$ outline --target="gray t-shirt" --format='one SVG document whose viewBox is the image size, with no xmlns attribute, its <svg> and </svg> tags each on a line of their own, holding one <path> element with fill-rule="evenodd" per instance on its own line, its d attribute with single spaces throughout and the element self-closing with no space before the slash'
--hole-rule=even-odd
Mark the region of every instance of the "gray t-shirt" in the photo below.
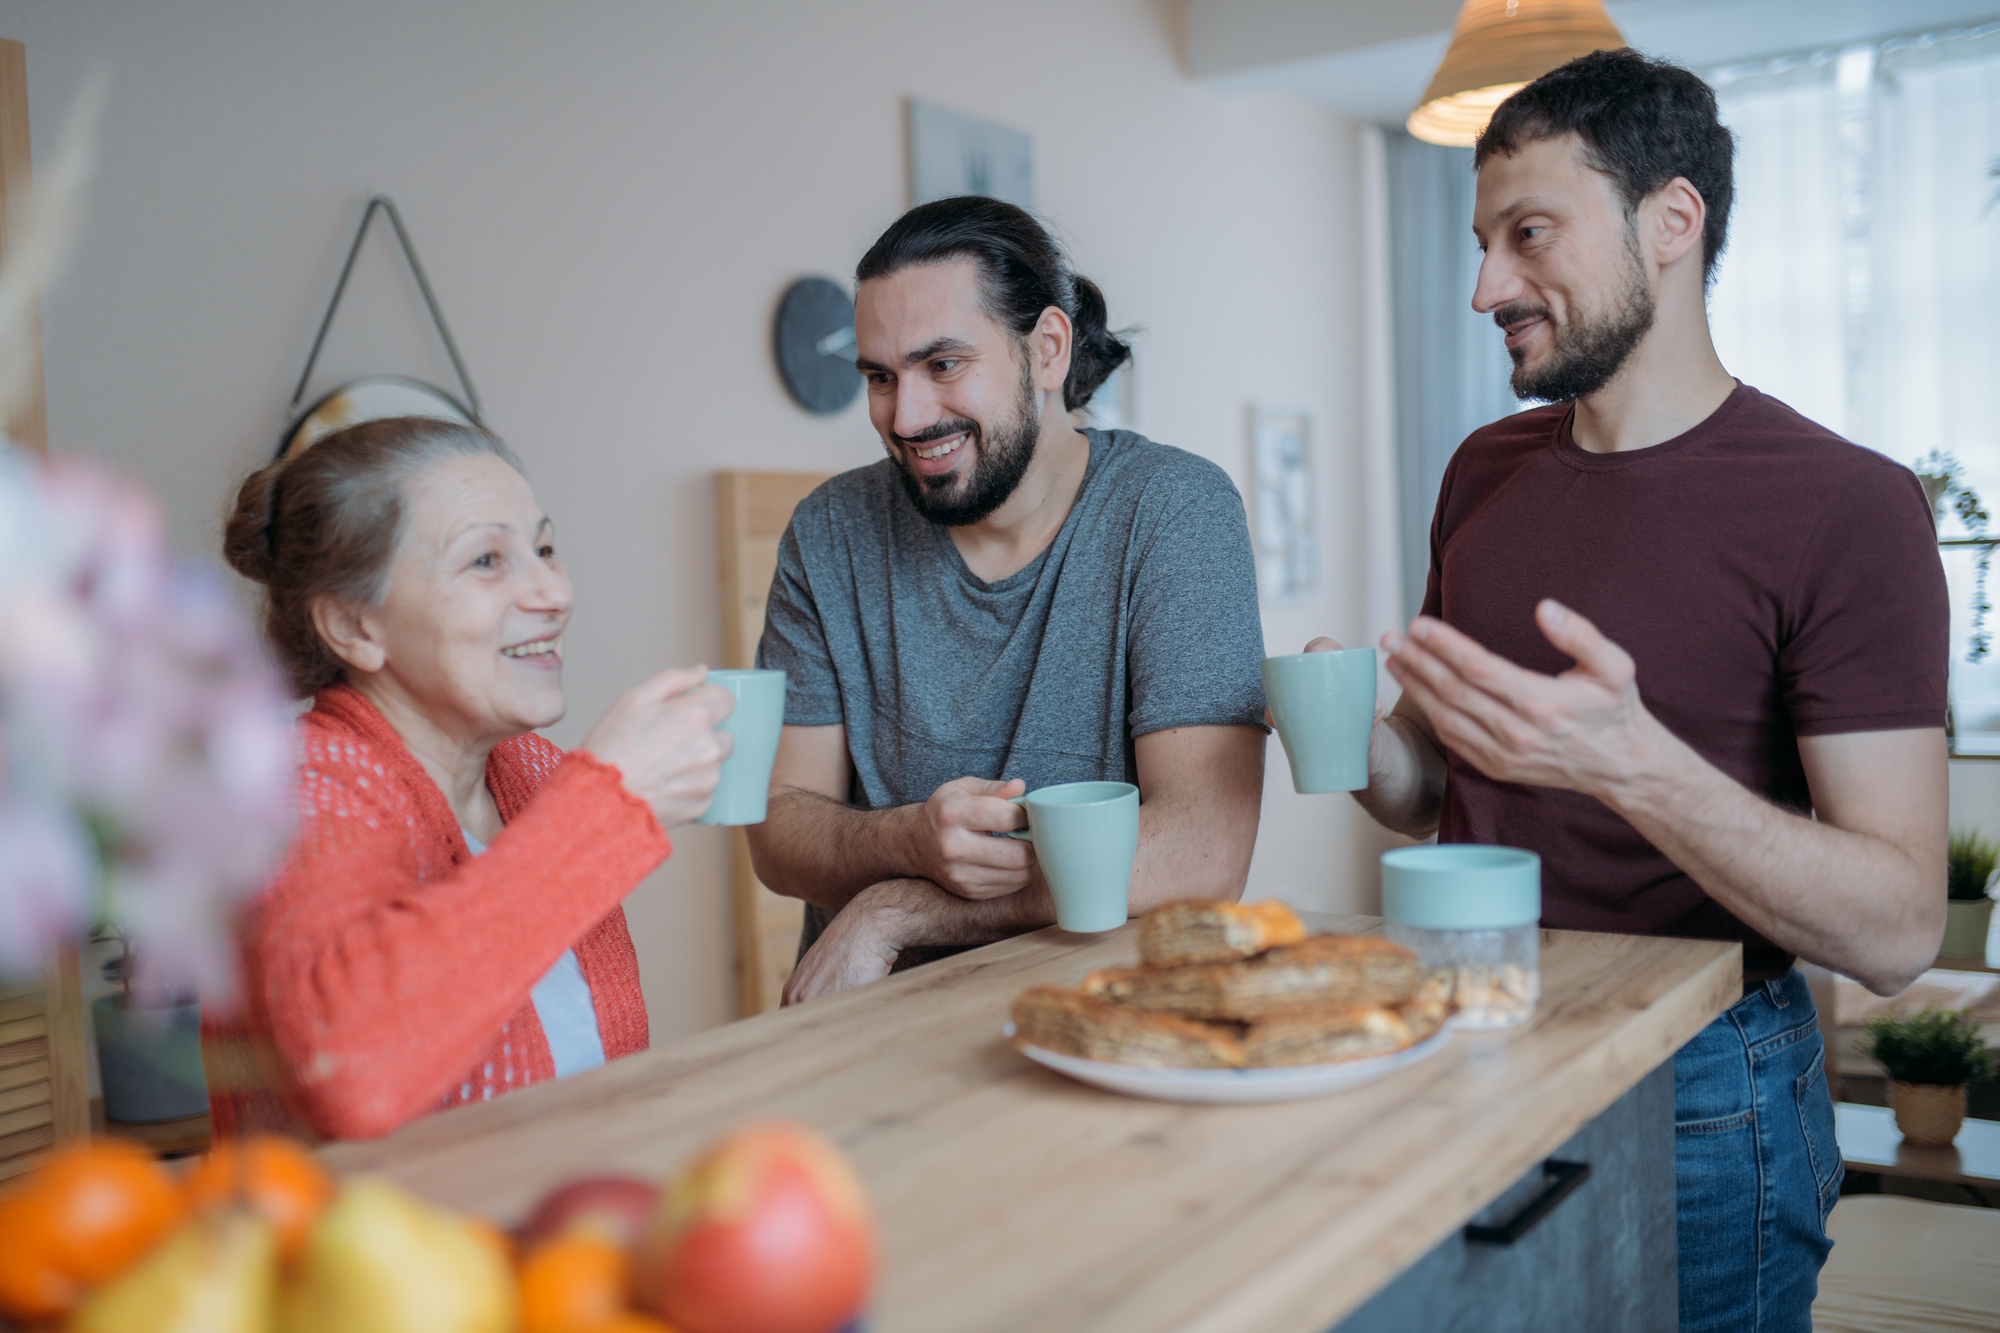
<svg viewBox="0 0 2000 1333">
<path fill-rule="evenodd" d="M 799 504 L 781 543 L 757 662 L 789 673 L 785 721 L 798 726 L 844 724 L 854 775 L 849 800 L 868 810 L 922 802 L 945 782 L 965 776 L 1025 780 L 1030 790 L 1076 780 L 1132 780 L 1132 739 L 1158 729 L 1203 725 L 1263 726 L 1262 633 L 1244 504 L 1226 473 L 1205 459 L 1128 432 L 1091 430 L 1089 467 L 1069 515 L 1050 546 L 1019 572 L 990 584 L 970 572 L 946 529 L 915 511 L 890 460 L 835 476 Z M 831 917 L 808 904 L 802 952 Z M 948 951 L 909 951 L 904 963 Z"/>
</svg>

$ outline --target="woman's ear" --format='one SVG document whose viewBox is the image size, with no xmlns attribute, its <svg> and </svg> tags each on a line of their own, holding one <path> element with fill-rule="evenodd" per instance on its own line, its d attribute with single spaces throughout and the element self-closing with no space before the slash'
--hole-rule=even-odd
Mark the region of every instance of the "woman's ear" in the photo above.
<svg viewBox="0 0 2000 1333">
<path fill-rule="evenodd" d="M 316 632 L 329 649 L 349 668 L 368 674 L 380 671 L 386 662 L 387 650 L 377 626 L 371 617 L 330 596 L 323 596 L 312 599 L 310 613 Z"/>
</svg>

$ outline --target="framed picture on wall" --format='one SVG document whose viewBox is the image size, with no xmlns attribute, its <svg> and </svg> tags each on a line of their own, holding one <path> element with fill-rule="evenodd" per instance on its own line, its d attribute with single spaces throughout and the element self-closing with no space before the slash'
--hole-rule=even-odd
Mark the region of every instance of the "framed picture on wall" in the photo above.
<svg viewBox="0 0 2000 1333">
<path fill-rule="evenodd" d="M 1265 600 L 1289 602 L 1316 595 L 1319 587 L 1310 416 L 1304 410 L 1253 404 L 1249 410 L 1252 493 L 1250 507 L 1260 591 Z"/>
<path fill-rule="evenodd" d="M 913 98 L 906 103 L 911 206 L 949 197 L 980 195 L 1002 200 L 1031 211 L 1034 207 L 1032 139 L 1025 132 L 975 118 L 946 107 Z"/>
</svg>

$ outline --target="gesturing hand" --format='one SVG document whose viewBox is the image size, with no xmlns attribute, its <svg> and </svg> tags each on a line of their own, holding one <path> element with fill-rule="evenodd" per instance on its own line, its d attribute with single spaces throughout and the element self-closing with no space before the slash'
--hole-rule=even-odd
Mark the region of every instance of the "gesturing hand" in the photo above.
<svg viewBox="0 0 2000 1333">
<path fill-rule="evenodd" d="M 718 782 L 720 762 L 733 751 L 733 735 L 716 727 L 731 714 L 736 702 L 728 690 L 705 684 L 706 667 L 667 669 L 619 696 L 586 736 L 580 748 L 619 770 L 627 790 L 651 808 L 663 829 L 669 829 L 694 820 L 707 810 Z"/>
<path fill-rule="evenodd" d="M 923 805 L 911 807 L 913 852 L 927 879 L 969 901 L 996 898 L 1018 891 L 1030 882 L 1035 861 L 1028 843 L 990 834 L 1027 827 L 1026 813 L 1008 799 L 1026 793 L 1023 780 L 993 781 L 967 777 L 945 783 Z"/>
<path fill-rule="evenodd" d="M 1647 770 L 1664 729 L 1645 709 L 1636 686 L 1633 658 L 1583 617 L 1550 599 L 1536 606 L 1536 622 L 1550 643 L 1575 660 L 1573 668 L 1552 677 L 1513 665 L 1437 619 L 1418 617 L 1407 635 L 1384 635 L 1388 669 L 1425 713 L 1439 741 L 1493 780 L 1568 789 L 1601 796 Z"/>
</svg>

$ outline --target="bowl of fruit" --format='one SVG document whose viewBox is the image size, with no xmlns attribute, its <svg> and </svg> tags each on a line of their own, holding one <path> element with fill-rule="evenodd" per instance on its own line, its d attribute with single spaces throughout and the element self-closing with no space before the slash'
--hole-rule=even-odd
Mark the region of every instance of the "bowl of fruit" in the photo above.
<svg viewBox="0 0 2000 1333">
<path fill-rule="evenodd" d="M 510 1234 L 488 1221 L 431 1204 L 381 1176 L 331 1177 L 299 1143 L 271 1135 L 226 1141 L 177 1176 L 134 1145 L 106 1138 L 65 1147 L 43 1166 L 0 1190 L 0 1328 L 68 1330 L 72 1333 L 833 1333 L 854 1327 L 872 1286 L 877 1257 L 874 1223 L 859 1179 L 841 1152 L 808 1127 L 765 1120 L 733 1129 L 659 1184 L 618 1175 L 572 1181 L 548 1193 Z"/>
</svg>

